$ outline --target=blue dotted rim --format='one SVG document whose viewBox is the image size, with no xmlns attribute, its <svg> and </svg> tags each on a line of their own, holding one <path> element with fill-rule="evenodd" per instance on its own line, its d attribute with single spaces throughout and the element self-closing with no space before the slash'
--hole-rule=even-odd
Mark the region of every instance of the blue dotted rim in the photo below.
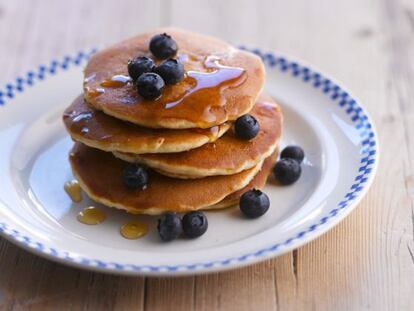
<svg viewBox="0 0 414 311">
<path fill-rule="evenodd" d="M 355 203 L 368 188 L 376 167 L 377 157 L 377 141 L 375 132 L 371 122 L 363 108 L 345 91 L 339 86 L 319 73 L 303 65 L 288 60 L 284 57 L 277 56 L 271 52 L 264 52 L 259 49 L 250 49 L 242 46 L 241 49 L 249 51 L 261 57 L 267 67 L 293 76 L 314 87 L 330 98 L 332 103 L 341 107 L 350 118 L 361 139 L 360 145 L 361 151 L 360 167 L 352 185 L 341 201 L 326 215 L 317 222 L 284 241 L 248 254 L 223 260 L 179 265 L 145 265 L 124 264 L 112 262 L 106 262 L 98 259 L 82 258 L 75 254 L 55 248 L 51 248 L 23 234 L 0 221 L 0 233 L 10 240 L 27 249 L 51 259 L 85 268 L 96 269 L 109 272 L 121 273 L 134 272 L 138 274 L 165 274 L 204 271 L 213 271 L 228 266 L 252 263 L 265 258 L 271 257 L 276 251 L 282 248 L 290 249 L 301 244 L 313 233 L 312 239 L 319 235 L 314 231 L 318 230 L 322 233 L 327 230 L 326 224 L 333 221 L 344 210 L 350 211 L 351 203 Z M 93 49 L 85 52 L 79 52 L 73 56 L 66 56 L 60 60 L 53 60 L 47 65 L 41 65 L 35 70 L 29 71 L 23 76 L 17 78 L 0 89 L 0 107 L 28 88 L 41 81 L 71 67 L 83 65 L 97 49 Z"/>
</svg>

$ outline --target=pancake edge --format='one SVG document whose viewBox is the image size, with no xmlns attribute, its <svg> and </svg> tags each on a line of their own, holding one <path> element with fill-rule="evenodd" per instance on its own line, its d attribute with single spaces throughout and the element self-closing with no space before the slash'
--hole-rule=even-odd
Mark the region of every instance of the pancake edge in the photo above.
<svg viewBox="0 0 414 311">
<path fill-rule="evenodd" d="M 247 161 L 241 166 L 234 170 L 228 169 L 197 169 L 196 173 L 194 167 L 188 167 L 182 166 L 174 172 L 168 167 L 168 171 L 164 169 L 162 164 L 157 167 L 152 166 L 152 161 L 141 161 L 131 160 L 130 156 L 118 153 L 119 152 L 113 152 L 114 156 L 124 161 L 132 163 L 138 163 L 146 165 L 156 171 L 163 175 L 168 176 L 173 178 L 186 179 L 195 179 L 213 176 L 218 176 L 233 175 L 249 169 L 261 162 L 273 153 L 277 148 L 279 141 L 278 139 L 275 144 L 270 146 L 259 158 Z"/>
<path fill-rule="evenodd" d="M 110 201 L 110 200 L 96 196 L 93 193 L 76 172 L 73 167 L 71 161 L 69 161 L 71 166 L 74 177 L 77 179 L 83 191 L 93 200 L 106 206 L 126 211 L 127 212 L 133 214 L 159 215 L 165 212 L 186 212 L 200 210 L 206 210 L 213 209 L 215 204 L 220 202 L 227 196 L 234 192 L 238 191 L 248 185 L 251 181 L 261 169 L 264 161 L 262 161 L 252 168 L 251 174 L 238 186 L 236 190 L 232 192 L 227 194 L 213 202 L 209 203 L 208 205 L 185 209 L 180 208 L 172 209 L 163 209 L 158 207 L 154 207 L 143 209 L 138 208 L 129 206 L 129 207 L 119 203 Z"/>
<path fill-rule="evenodd" d="M 175 145 L 171 144 L 171 147 L 160 150 L 158 149 L 163 143 L 158 144 L 156 148 L 131 148 L 125 147 L 119 144 L 109 143 L 105 144 L 100 142 L 99 143 L 95 140 L 88 139 L 80 135 L 74 134 L 68 128 L 67 131 L 73 140 L 84 144 L 90 147 L 104 151 L 109 152 L 118 152 L 138 154 L 153 153 L 173 153 L 184 152 L 193 149 L 199 148 L 205 144 L 214 142 L 225 134 L 230 128 L 231 124 L 227 123 L 223 123 L 225 124 L 217 125 L 219 129 L 217 136 L 213 141 L 206 135 L 200 134 L 200 137 L 205 136 L 196 142 L 198 143 L 190 144 L 179 144 Z"/>
</svg>

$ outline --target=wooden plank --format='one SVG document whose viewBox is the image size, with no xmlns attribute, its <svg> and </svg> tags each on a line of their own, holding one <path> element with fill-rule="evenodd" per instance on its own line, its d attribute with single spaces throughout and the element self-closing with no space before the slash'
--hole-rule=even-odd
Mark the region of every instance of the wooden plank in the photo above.
<svg viewBox="0 0 414 311">
<path fill-rule="evenodd" d="M 275 286 L 273 273 L 270 261 L 262 264 L 253 266 L 251 268 L 197 277 L 196 282 L 196 293 L 195 310 L 274 310 L 277 304 L 275 295 L 268 295 L 270 289 L 274 291 Z"/>
<path fill-rule="evenodd" d="M 194 277 L 190 276 L 191 277 L 165 278 L 147 278 L 145 297 L 145 310 L 162 310 L 171 309 L 183 311 L 189 310 L 193 310 L 193 307 L 196 302 L 196 298 L 194 290 Z"/>
<path fill-rule="evenodd" d="M 404 182 L 393 187 L 393 191 L 403 192 L 404 196 L 401 201 L 392 201 L 390 207 L 394 210 L 397 205 L 399 213 L 392 215 L 390 226 L 390 232 L 394 239 L 396 245 L 390 255 L 393 259 L 392 266 L 395 272 L 394 280 L 399 286 L 394 299 L 395 306 L 400 309 L 413 309 L 413 303 L 411 298 L 414 276 L 414 172 L 414 127 L 413 123 L 414 111 L 412 100 L 414 93 L 412 86 L 414 75 L 414 63 L 412 59 L 414 52 L 414 43 L 412 39 L 414 32 L 414 2 L 401 0 L 396 7 L 387 1 L 383 2 L 382 18 L 384 31 L 387 35 L 387 48 L 389 52 L 388 67 L 389 84 L 390 88 L 388 94 L 394 101 L 386 104 L 395 106 L 397 117 L 389 123 L 394 122 L 403 128 L 403 138 L 399 145 L 393 150 L 391 145 L 389 149 L 394 151 L 389 153 L 390 161 L 395 161 L 395 151 L 402 154 L 402 163 L 400 163 L 400 172 L 403 176 Z M 388 141 L 393 139 L 391 135 L 393 129 L 389 126 Z"/>
</svg>

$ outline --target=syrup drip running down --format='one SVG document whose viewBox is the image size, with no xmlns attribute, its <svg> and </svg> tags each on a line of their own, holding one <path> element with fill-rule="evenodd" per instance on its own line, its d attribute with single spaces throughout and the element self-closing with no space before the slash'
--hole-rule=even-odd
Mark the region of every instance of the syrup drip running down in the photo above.
<svg viewBox="0 0 414 311">
<path fill-rule="evenodd" d="M 137 221 L 134 221 L 127 223 L 122 226 L 120 231 L 121 235 L 127 239 L 137 239 L 144 236 L 148 231 L 148 226 L 144 223 Z"/>
<path fill-rule="evenodd" d="M 209 138 L 210 142 L 213 142 L 218 139 L 219 131 L 220 133 L 220 126 L 214 126 L 208 129 L 203 129 L 195 128 L 191 130 L 195 133 L 197 133 L 207 136 Z"/>
<path fill-rule="evenodd" d="M 90 89 L 92 88 L 86 87 L 86 89 L 85 89 L 88 96 L 94 98 L 99 96 L 103 94 L 104 92 L 105 94 L 105 90 L 102 88 Z"/>
<path fill-rule="evenodd" d="M 67 193 L 73 202 L 80 202 L 82 199 L 81 192 L 81 188 L 78 181 L 77 180 L 73 180 L 66 183 L 65 182 L 64 188 Z"/>
<path fill-rule="evenodd" d="M 71 121 L 72 127 L 76 127 L 78 132 L 79 133 L 85 136 L 89 133 L 89 130 L 87 126 L 89 120 L 91 120 L 94 114 L 90 111 L 85 111 L 71 110 L 73 111 L 63 113 L 63 117 L 65 121 L 68 119 Z"/>
</svg>

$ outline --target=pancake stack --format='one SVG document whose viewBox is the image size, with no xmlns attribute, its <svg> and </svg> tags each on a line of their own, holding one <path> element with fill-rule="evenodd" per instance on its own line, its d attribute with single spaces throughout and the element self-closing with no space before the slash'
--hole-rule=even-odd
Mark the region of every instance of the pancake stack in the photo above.
<svg viewBox="0 0 414 311">
<path fill-rule="evenodd" d="M 264 67 L 261 60 L 253 54 L 239 50 L 220 40 L 206 36 L 172 28 L 166 28 L 142 34 L 108 48 L 94 55 L 89 61 L 85 69 L 84 92 L 65 111 L 63 117 L 64 124 L 75 143 L 69 157 L 73 172 L 85 192 L 95 201 L 133 213 L 160 214 L 167 211 L 182 212 L 205 209 L 223 208 L 236 204 L 243 193 L 252 188 L 262 188 L 276 159 L 276 152 L 282 129 L 282 116 L 279 106 L 268 96 L 262 93 L 265 77 Z M 162 94 L 154 99 L 146 99 L 139 93 L 139 86 L 128 74 L 128 62 L 137 57 L 144 56 L 152 58 L 157 66 L 163 61 L 150 54 L 149 45 L 154 35 L 168 33 L 175 41 L 179 49 L 173 58 L 183 65 L 185 71 L 184 78 L 177 83 L 165 85 Z M 146 186 L 135 189 L 126 186 L 123 174 L 132 164 L 144 167 L 148 175 Z M 251 115 L 258 122 L 260 129 L 253 139 L 242 137 L 235 126 L 235 122 L 247 114 Z"/>
</svg>

